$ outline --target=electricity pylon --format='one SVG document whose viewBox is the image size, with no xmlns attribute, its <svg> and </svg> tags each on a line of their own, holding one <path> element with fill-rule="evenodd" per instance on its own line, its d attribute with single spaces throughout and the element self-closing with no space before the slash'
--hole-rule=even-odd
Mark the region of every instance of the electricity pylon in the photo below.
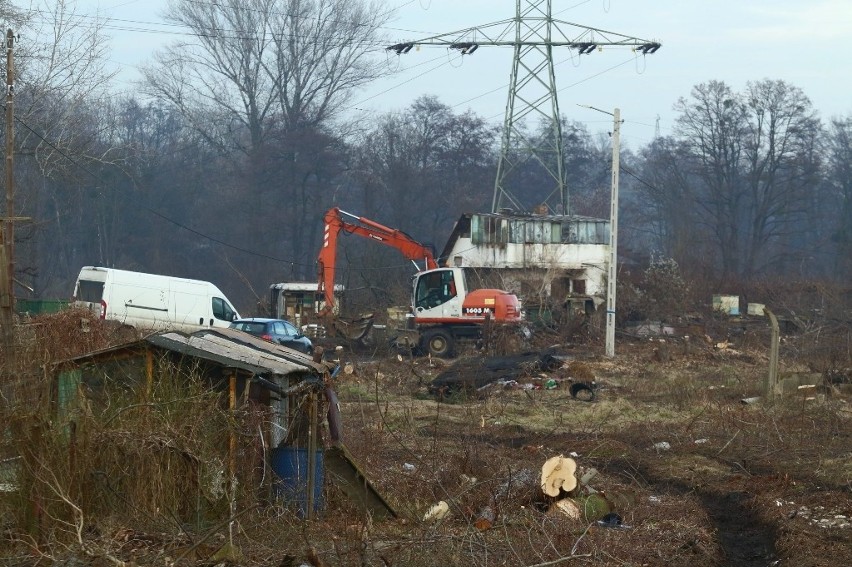
<svg viewBox="0 0 852 567">
<path fill-rule="evenodd" d="M 388 46 L 399 55 L 407 53 L 415 46 L 443 46 L 457 50 L 463 55 L 470 55 L 482 46 L 513 46 L 514 54 L 491 212 L 497 212 L 507 204 L 518 210 L 525 209 L 506 186 L 509 176 L 530 157 L 535 158 L 545 170 L 553 185 L 545 203 L 550 213 L 569 214 L 569 198 L 565 177 L 562 132 L 553 62 L 553 48 L 564 47 L 577 50 L 578 57 L 600 50 L 605 46 L 628 47 L 641 55 L 653 54 L 661 47 L 660 43 L 559 20 L 552 17 L 552 0 L 516 0 L 516 17 L 418 40 Z M 550 132 L 546 139 L 536 141 L 523 128 L 525 119 L 537 116 Z"/>
</svg>

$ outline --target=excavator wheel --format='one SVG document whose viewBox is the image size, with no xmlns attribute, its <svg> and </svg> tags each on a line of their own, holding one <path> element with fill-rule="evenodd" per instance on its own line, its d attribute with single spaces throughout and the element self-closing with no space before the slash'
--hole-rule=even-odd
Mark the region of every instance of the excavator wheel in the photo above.
<svg viewBox="0 0 852 567">
<path fill-rule="evenodd" d="M 441 358 L 452 358 L 455 354 L 455 344 L 454 339 L 451 333 L 444 329 L 436 328 L 438 329 L 430 329 L 424 332 L 421 339 L 421 348 L 424 353 Z"/>
</svg>

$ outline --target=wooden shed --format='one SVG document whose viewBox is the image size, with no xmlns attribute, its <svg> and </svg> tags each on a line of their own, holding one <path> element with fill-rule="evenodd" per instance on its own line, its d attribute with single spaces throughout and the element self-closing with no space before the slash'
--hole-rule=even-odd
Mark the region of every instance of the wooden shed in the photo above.
<svg viewBox="0 0 852 567">
<path fill-rule="evenodd" d="M 241 486 L 239 499 L 274 499 L 279 478 L 272 474 L 273 454 L 279 447 L 299 447 L 310 451 L 310 471 L 318 467 L 312 455 L 320 454 L 322 442 L 318 428 L 325 392 L 334 363 L 313 361 L 313 357 L 235 330 L 211 329 L 189 334 L 162 331 L 125 344 L 60 362 L 53 370 L 53 413 L 64 428 L 69 442 L 71 475 L 89 475 L 106 468 L 137 471 L 141 478 L 109 472 L 109 483 L 123 482 L 123 492 L 142 494 L 141 498 L 153 501 L 164 498 L 158 485 L 175 485 L 165 500 L 179 501 L 183 516 L 200 516 L 199 506 L 184 501 L 187 486 L 196 487 L 195 501 L 219 502 L 231 486 Z M 133 462 L 134 467 L 121 467 L 116 461 Z M 92 444 L 101 444 L 102 451 L 93 450 Z M 109 452 L 114 455 L 103 463 Z"/>
</svg>

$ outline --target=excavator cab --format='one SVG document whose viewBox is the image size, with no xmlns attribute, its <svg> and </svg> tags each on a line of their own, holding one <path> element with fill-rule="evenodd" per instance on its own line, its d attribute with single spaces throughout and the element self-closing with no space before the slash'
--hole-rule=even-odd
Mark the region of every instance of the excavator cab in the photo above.
<svg viewBox="0 0 852 567">
<path fill-rule="evenodd" d="M 456 276 L 463 273 L 452 269 L 438 269 L 421 273 L 417 279 L 414 292 L 414 306 L 415 312 L 420 312 L 441 306 L 457 297 L 459 289 L 465 289 L 462 282 L 456 282 Z"/>
</svg>

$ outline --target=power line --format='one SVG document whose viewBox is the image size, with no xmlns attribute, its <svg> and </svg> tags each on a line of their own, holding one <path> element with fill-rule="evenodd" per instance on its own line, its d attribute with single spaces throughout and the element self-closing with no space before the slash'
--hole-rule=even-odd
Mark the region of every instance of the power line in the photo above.
<svg viewBox="0 0 852 567">
<path fill-rule="evenodd" d="M 521 209 L 520 201 L 511 194 L 508 181 L 523 162 L 534 158 L 547 172 L 547 182 L 552 184 L 551 196 L 556 195 L 555 204 L 546 199 L 545 206 L 566 215 L 570 211 L 563 159 L 563 144 L 552 49 L 562 47 L 577 50 L 578 56 L 589 54 L 604 47 L 625 47 L 646 55 L 655 53 L 662 45 L 658 42 L 558 20 L 553 18 L 551 0 L 517 0 L 515 17 L 422 39 L 394 44 L 386 47 L 400 55 L 409 53 L 414 46 L 442 46 L 457 50 L 463 55 L 472 54 L 481 46 L 512 47 L 514 52 L 504 124 L 491 212 L 499 212 L 506 204 Z M 533 140 L 524 129 L 524 123 L 529 115 L 536 116 L 550 125 L 549 135 Z M 516 159 L 512 154 L 515 145 L 519 145 L 528 158 Z"/>
<path fill-rule="evenodd" d="M 628 175 L 636 180 L 643 185 L 652 190 L 659 191 L 659 188 L 649 182 L 648 182 L 641 178 L 627 167 L 623 165 L 620 166 L 621 171 L 623 171 Z"/>
<path fill-rule="evenodd" d="M 350 109 L 359 110 L 358 106 L 385 94 L 441 68 L 446 66 L 450 61 L 441 64 L 416 75 L 406 79 L 351 105 Z M 134 31 L 198 37 L 215 37 L 222 34 L 201 34 L 184 31 L 165 31 L 153 29 L 114 27 L 107 28 L 124 31 Z M 451 108 L 456 108 L 505 89 L 508 85 L 504 84 L 493 89 L 467 99 L 451 106 Z M 161 24 L 140 20 L 113 18 L 108 18 L 104 21 L 112 21 L 150 25 L 162 25 L 170 27 L 182 27 L 182 24 L 163 23 Z M 559 90 L 560 92 L 578 85 L 612 70 L 633 60 L 632 58 L 621 64 L 610 67 L 565 87 Z M 221 30 L 228 33 L 232 32 L 236 34 L 227 39 L 257 39 L 257 34 L 245 34 L 240 30 Z M 98 17 L 84 14 L 77 14 L 72 17 L 95 20 L 92 24 L 86 24 L 93 30 Z M 383 43 L 374 42 L 367 52 L 385 51 Z M 36 9 L 30 9 L 31 13 L 38 14 L 46 19 L 51 13 Z M 414 66 L 406 70 L 414 69 L 442 58 L 439 57 Z M 496 120 L 503 113 L 484 118 L 489 122 Z M 384 13 L 399 9 L 413 3 L 412 0 Z M 560 13 L 568 10 L 587 2 L 581 2 L 571 7 L 561 10 Z M 134 66 L 117 61 L 112 62 L 124 66 Z M 557 64 L 561 65 L 571 59 L 564 59 Z M 399 31 L 414 31 L 398 28 Z M 194 2 L 198 4 L 208 4 L 203 2 Z M 288 14 L 285 12 L 276 12 L 280 14 Z M 291 33 L 291 37 L 298 37 Z M 396 28 L 383 28 L 387 29 L 398 29 Z"/>
<path fill-rule="evenodd" d="M 410 78 L 396 84 L 386 89 L 367 98 L 361 100 L 353 104 L 350 108 L 357 110 L 357 106 L 358 106 L 385 94 L 417 79 L 423 77 L 423 76 L 449 64 L 449 60 L 448 60 L 436 66 Z M 413 68 L 436 61 L 440 59 L 444 59 L 444 56 L 440 56 L 413 67 Z"/>
<path fill-rule="evenodd" d="M 106 30 L 205 38 L 214 37 L 221 37 L 238 40 L 255 39 L 260 37 L 251 30 L 245 30 L 234 28 L 216 28 L 214 33 L 202 33 L 190 31 L 185 24 L 165 21 L 161 22 L 123 18 L 107 17 L 90 14 L 74 13 L 67 15 L 69 24 L 82 26 L 88 29 L 102 29 Z M 41 22 L 49 24 L 56 22 L 56 13 L 36 8 L 27 8 L 23 12 L 38 16 Z M 320 21 L 319 17 L 303 16 L 294 12 L 272 11 L 269 14 L 291 18 L 301 17 L 308 20 Z M 386 26 L 377 26 L 376 29 L 410 33 L 430 33 L 422 31 Z M 381 18 L 416 1 L 410 1 L 380 13 L 376 17 Z M 272 33 L 271 36 L 283 39 L 291 39 L 299 36 L 293 34 L 289 35 Z M 202 5 L 218 5 L 220 4 L 186 0 L 192 3 Z M 157 27 L 141 27 L 143 26 L 161 26 L 165 28 L 185 28 L 180 31 L 174 31 Z M 264 13 L 263 10 L 241 7 L 246 11 Z M 364 27 L 369 24 L 355 22 L 354 27 Z M 385 42 L 375 42 L 376 47 L 384 46 Z M 335 24 L 345 20 L 336 20 Z M 109 22 L 119 22 L 113 25 Z M 328 19 L 322 22 L 329 23 Z"/>
</svg>

